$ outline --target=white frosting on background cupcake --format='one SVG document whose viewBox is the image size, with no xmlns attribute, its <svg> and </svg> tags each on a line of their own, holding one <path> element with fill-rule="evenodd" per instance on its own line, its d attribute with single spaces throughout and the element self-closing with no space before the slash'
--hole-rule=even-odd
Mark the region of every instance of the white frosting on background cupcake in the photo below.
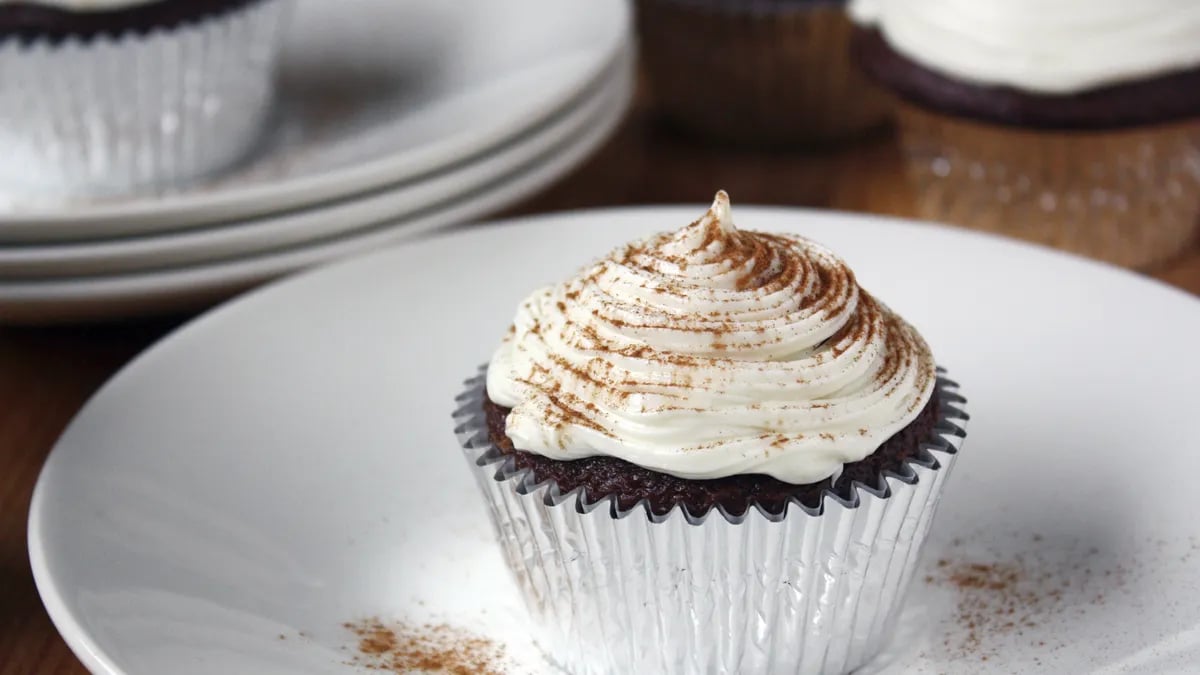
<svg viewBox="0 0 1200 675">
<path fill-rule="evenodd" d="M 511 333 L 495 353 L 488 370 L 487 392 L 495 403 L 511 408 L 505 430 L 516 448 L 563 460 L 607 454 L 650 469 L 692 480 L 761 472 L 795 485 L 811 483 L 839 474 L 843 465 L 864 458 L 917 417 L 929 400 L 936 382 L 935 364 L 926 344 L 914 329 L 862 289 L 844 262 L 825 248 L 797 235 L 739 231 L 733 227 L 728 198 L 722 191 L 704 217 L 676 232 L 660 234 L 618 249 L 564 283 L 536 291 L 520 305 Z"/>
<path fill-rule="evenodd" d="M 83 12 L 108 11 L 124 9 L 158 2 L 161 0 L 0 0 L 0 7 L 16 4 L 37 5 L 70 11 Z"/>
<path fill-rule="evenodd" d="M 893 49 L 916 62 L 947 75 L 977 84 L 1010 86 L 1034 93 L 1068 94 L 1107 85 L 1170 73 L 1200 66 L 1200 3 L 1196 0 L 850 0 L 850 12 L 856 23 L 877 26 Z"/>
</svg>

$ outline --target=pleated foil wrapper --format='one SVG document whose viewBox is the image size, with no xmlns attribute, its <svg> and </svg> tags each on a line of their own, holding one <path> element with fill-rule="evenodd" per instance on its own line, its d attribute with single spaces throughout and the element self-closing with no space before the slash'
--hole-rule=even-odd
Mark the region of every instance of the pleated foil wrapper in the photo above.
<svg viewBox="0 0 1200 675">
<path fill-rule="evenodd" d="M 966 415 L 957 385 L 939 372 L 939 420 L 933 435 L 900 473 L 884 473 L 886 488 L 878 490 L 856 483 L 848 501 L 827 491 L 819 508 L 809 508 L 794 500 L 782 514 L 771 514 L 753 507 L 740 517 L 717 508 L 699 517 L 678 506 L 664 515 L 653 514 L 645 502 L 621 512 L 612 498 L 590 499 L 581 489 L 563 494 L 553 482 L 536 483 L 528 471 L 517 470 L 489 439 L 484 410 L 485 376 L 469 379 L 455 415 L 457 434 L 487 504 L 505 557 L 537 628 L 534 638 L 553 663 L 574 675 L 742 673 L 845 674 L 869 662 L 886 643 L 915 570 L 944 485 L 965 435 Z"/>
<path fill-rule="evenodd" d="M 0 186 L 11 197 L 55 198 L 60 196 L 109 195 L 172 187 L 224 170 L 247 155 L 259 139 L 274 97 L 274 82 L 281 39 L 291 0 L 258 0 L 239 9 L 171 28 L 63 41 L 0 39 Z"/>
</svg>

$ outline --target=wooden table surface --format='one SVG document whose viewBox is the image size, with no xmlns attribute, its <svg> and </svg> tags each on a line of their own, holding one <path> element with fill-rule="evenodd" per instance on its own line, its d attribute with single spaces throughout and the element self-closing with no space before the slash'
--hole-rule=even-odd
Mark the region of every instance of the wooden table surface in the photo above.
<svg viewBox="0 0 1200 675">
<path fill-rule="evenodd" d="M 40 467 L 58 435 L 87 398 L 128 360 L 188 317 L 171 317 L 112 325 L 92 325 L 42 329 L 0 328 L 0 675 L 16 675 L 85 672 L 53 628 L 36 594 L 27 557 L 26 528 L 29 501 Z M 637 106 L 614 137 L 588 163 L 543 193 L 510 210 L 507 215 L 573 208 L 652 203 L 706 203 L 716 186 L 728 190 L 737 202 L 813 206 L 908 216 L 913 214 L 912 197 L 901 174 L 900 159 L 892 138 L 886 133 L 848 147 L 814 153 L 745 151 L 712 147 L 675 135 L 654 122 L 644 105 Z M 1159 279 L 1200 295 L 1200 246 L 1150 273 Z"/>
</svg>

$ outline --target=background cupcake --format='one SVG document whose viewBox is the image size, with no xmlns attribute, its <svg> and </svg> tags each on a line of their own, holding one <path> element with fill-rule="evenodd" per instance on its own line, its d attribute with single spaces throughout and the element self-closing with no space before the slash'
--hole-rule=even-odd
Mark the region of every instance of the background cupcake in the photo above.
<svg viewBox="0 0 1200 675">
<path fill-rule="evenodd" d="M 882 125 L 888 118 L 891 102 L 850 64 L 849 47 L 852 25 L 846 16 L 844 3 L 813 0 L 637 0 L 642 55 L 657 108 L 670 121 L 697 134 L 732 143 L 763 145 L 818 143 L 846 139 Z"/>
<path fill-rule="evenodd" d="M 872 658 L 890 632 L 961 439 L 961 396 L 937 373 L 929 348 L 913 328 L 860 288 L 844 263 L 826 249 L 797 236 L 735 230 L 723 192 L 705 216 L 687 227 L 624 246 L 566 282 L 534 293 L 519 308 L 512 328 L 482 376 L 467 383 L 457 428 L 497 526 L 502 547 L 541 632 L 536 638 L 553 661 L 574 673 L 847 673 Z"/>
<path fill-rule="evenodd" d="M 270 107 L 281 28 L 288 0 L 0 0 L 0 147 L 5 148 L 0 177 L 6 190 L 15 193 L 118 193 L 173 185 L 219 171 L 241 159 L 256 143 Z"/>
<path fill-rule="evenodd" d="M 1012 235 L 1129 266 L 1146 266 L 1177 253 L 1194 237 L 1200 204 L 1200 4 L 1186 0 L 1131 2 L 1083 0 L 855 0 L 850 7 L 859 27 L 854 48 L 864 70 L 903 99 L 899 119 L 910 172 L 919 188 L 919 210 L 923 216 Z"/>
</svg>

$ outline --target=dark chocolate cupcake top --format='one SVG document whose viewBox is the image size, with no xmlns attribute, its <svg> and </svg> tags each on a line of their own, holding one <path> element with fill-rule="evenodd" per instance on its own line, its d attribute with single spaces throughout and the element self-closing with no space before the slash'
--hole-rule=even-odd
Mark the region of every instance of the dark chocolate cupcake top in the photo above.
<svg viewBox="0 0 1200 675">
<path fill-rule="evenodd" d="M 1024 92 L 1047 95 L 1068 95 L 1116 84 L 1185 71 L 1200 66 L 1200 2 L 1191 0 L 932 0 L 851 0 L 849 10 L 853 19 L 861 25 L 877 29 L 892 49 L 910 60 L 943 75 L 971 84 L 1012 88 Z"/>
<path fill-rule="evenodd" d="M 682 478 L 705 479 L 744 474 L 766 474 L 791 484 L 813 483 L 837 475 L 844 464 L 862 460 L 917 416 L 932 395 L 936 379 L 935 364 L 926 343 L 912 327 L 859 287 L 847 265 L 827 249 L 800 236 L 737 230 L 732 223 L 728 197 L 721 191 L 705 216 L 676 232 L 664 233 L 618 248 L 570 280 L 535 292 L 520 305 L 513 325 L 488 367 L 488 397 L 510 409 L 505 429 L 515 448 L 564 461 L 603 454 Z"/>
<path fill-rule="evenodd" d="M 105 36 L 114 37 L 130 33 L 143 34 L 189 24 L 204 19 L 223 15 L 264 0 L 0 0 L 0 42 L 11 39 L 27 42 L 44 41 L 55 44 L 69 40 L 88 41 Z"/>
</svg>

